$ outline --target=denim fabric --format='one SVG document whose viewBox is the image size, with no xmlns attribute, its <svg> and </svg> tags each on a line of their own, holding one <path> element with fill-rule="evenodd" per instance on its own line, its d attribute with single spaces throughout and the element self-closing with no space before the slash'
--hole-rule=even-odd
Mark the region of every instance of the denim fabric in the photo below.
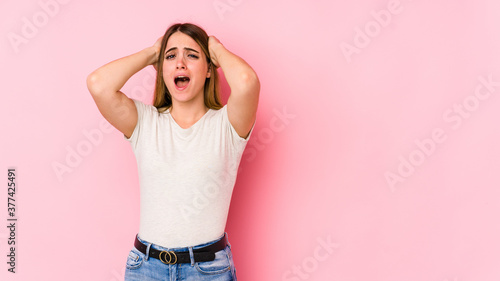
<svg viewBox="0 0 500 281">
<path fill-rule="evenodd" d="M 193 250 L 215 243 L 224 237 L 224 235 L 213 241 L 191 247 L 175 248 L 166 248 L 143 240 L 138 236 L 139 241 L 148 246 L 147 254 L 142 253 L 133 246 L 129 253 L 126 263 L 125 277 L 124 281 L 134 281 L 161 280 L 167 281 L 184 280 L 188 281 L 205 280 L 229 281 L 232 280 L 237 281 L 235 268 L 231 250 L 231 246 L 228 240 L 226 248 L 215 253 L 215 261 L 199 262 L 193 261 L 192 254 Z M 150 247 L 162 251 L 190 251 L 191 263 L 184 263 L 169 265 L 162 263 L 159 259 L 148 257 Z"/>
</svg>

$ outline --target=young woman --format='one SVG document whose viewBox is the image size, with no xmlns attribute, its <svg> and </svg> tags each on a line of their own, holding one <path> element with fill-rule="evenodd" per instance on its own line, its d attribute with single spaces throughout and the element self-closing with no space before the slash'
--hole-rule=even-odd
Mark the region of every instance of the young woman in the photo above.
<svg viewBox="0 0 500 281">
<path fill-rule="evenodd" d="M 213 36 L 209 37 L 203 29 L 193 24 L 173 24 L 154 45 L 129 56 L 110 62 L 91 73 L 87 79 L 88 88 L 99 110 L 105 119 L 123 134 L 125 140 L 129 141 L 136 156 L 140 185 L 140 226 L 126 263 L 125 280 L 236 280 L 236 272 L 225 227 L 232 193 L 240 160 L 255 123 L 260 87 L 257 75 L 245 61 L 229 51 Z M 157 72 L 153 105 L 147 105 L 137 100 L 128 98 L 120 89 L 131 76 L 148 65 L 153 65 Z M 222 106 L 220 99 L 217 67 L 221 67 L 231 90 L 227 104 Z"/>
</svg>

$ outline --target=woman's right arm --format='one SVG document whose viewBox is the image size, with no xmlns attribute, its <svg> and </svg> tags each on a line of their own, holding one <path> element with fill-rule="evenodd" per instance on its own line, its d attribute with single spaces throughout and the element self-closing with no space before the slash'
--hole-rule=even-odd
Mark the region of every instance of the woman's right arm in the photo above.
<svg viewBox="0 0 500 281">
<path fill-rule="evenodd" d="M 128 138 L 130 137 L 136 125 L 138 119 L 137 110 L 133 101 L 122 92 L 120 90 L 130 77 L 145 67 L 152 64 L 155 65 L 157 61 L 162 37 L 160 37 L 154 45 L 131 55 L 115 60 L 93 71 L 87 78 L 87 86 L 99 110 L 105 119 Z"/>
</svg>

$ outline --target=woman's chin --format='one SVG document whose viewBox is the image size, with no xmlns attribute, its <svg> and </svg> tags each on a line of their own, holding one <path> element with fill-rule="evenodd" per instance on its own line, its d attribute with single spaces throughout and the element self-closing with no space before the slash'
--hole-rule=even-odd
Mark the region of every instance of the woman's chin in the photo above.
<svg viewBox="0 0 500 281">
<path fill-rule="evenodd" d="M 195 97 L 192 93 L 183 91 L 181 92 L 171 92 L 172 98 L 174 100 L 177 102 L 187 102 L 193 100 Z"/>
<path fill-rule="evenodd" d="M 192 89 L 186 88 L 188 89 L 179 90 L 175 88 L 173 90 L 169 89 L 169 91 L 172 97 L 172 99 L 176 101 L 177 102 L 187 102 L 192 100 L 196 98 L 197 95 L 192 92 Z M 203 95 L 203 89 L 200 94 L 202 97 Z"/>
</svg>

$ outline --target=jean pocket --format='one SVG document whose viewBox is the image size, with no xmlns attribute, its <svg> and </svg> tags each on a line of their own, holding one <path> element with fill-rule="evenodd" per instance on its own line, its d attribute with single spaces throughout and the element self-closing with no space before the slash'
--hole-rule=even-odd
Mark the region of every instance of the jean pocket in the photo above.
<svg viewBox="0 0 500 281">
<path fill-rule="evenodd" d="M 138 269 L 142 265 L 144 258 L 143 254 L 139 251 L 137 249 L 133 248 L 129 253 L 126 264 L 126 268 L 129 269 Z"/>
<path fill-rule="evenodd" d="M 215 253 L 215 258 L 213 261 L 199 262 L 195 262 L 195 267 L 197 271 L 203 274 L 219 274 L 224 273 L 230 270 L 230 263 L 229 258 L 227 253 L 224 249 Z"/>
</svg>

